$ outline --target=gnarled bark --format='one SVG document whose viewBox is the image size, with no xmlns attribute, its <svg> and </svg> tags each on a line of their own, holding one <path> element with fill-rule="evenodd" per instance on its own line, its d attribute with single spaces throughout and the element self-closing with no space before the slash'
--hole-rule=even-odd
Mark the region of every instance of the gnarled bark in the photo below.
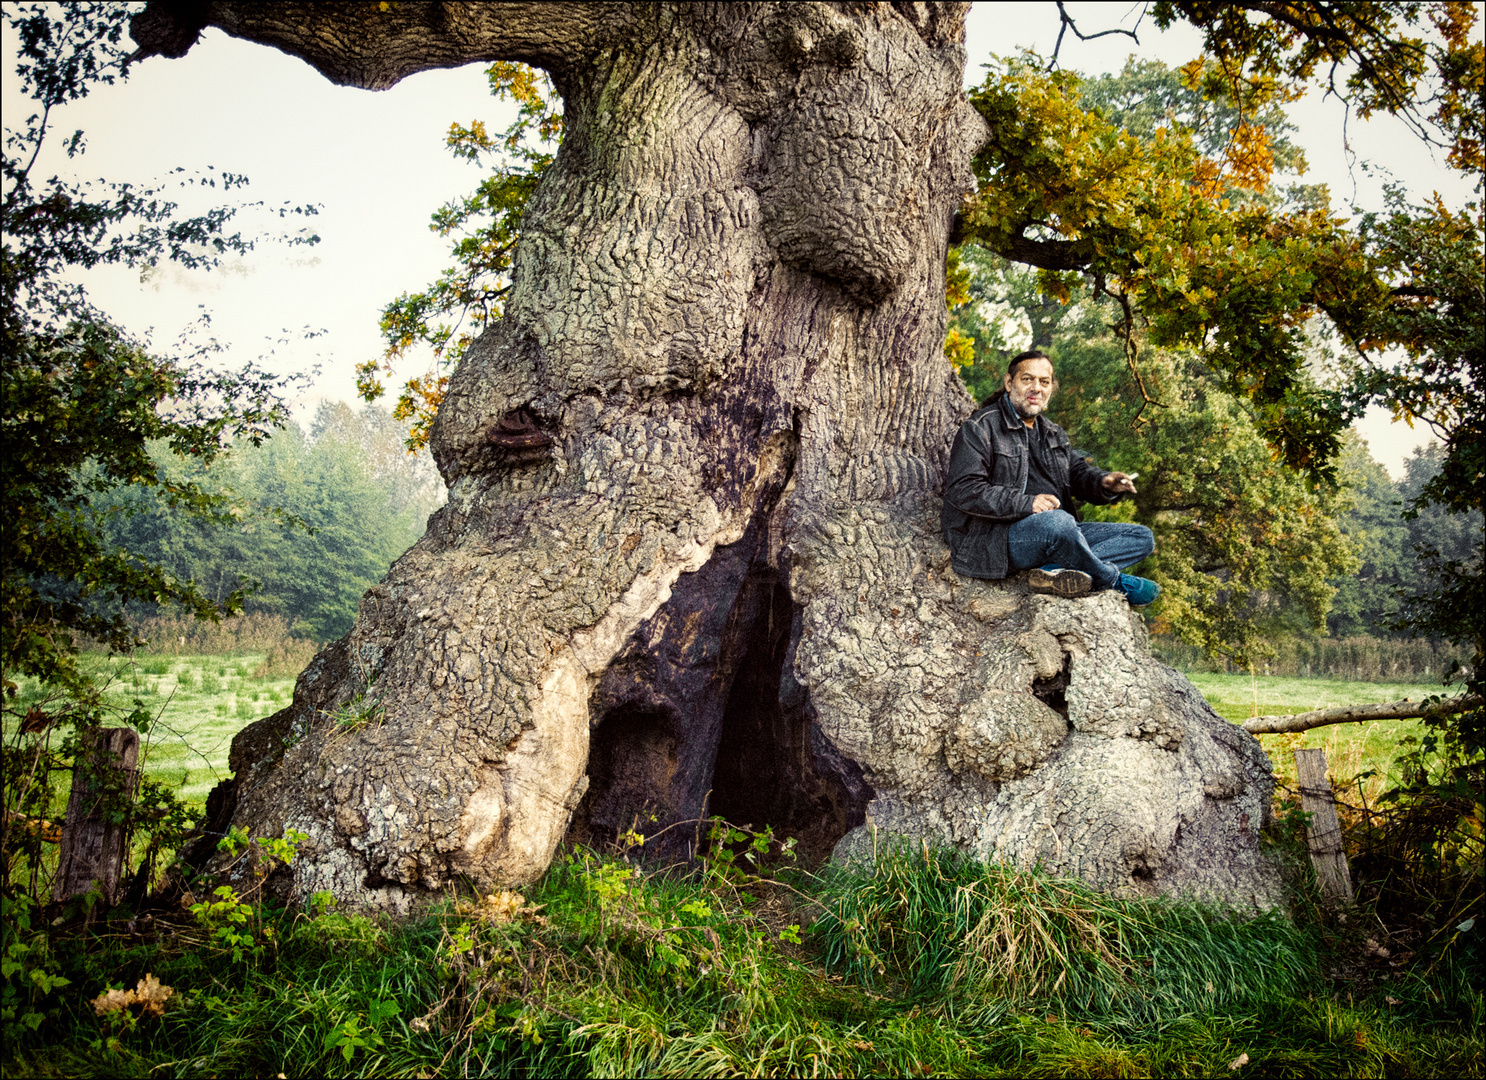
<svg viewBox="0 0 1486 1080">
<path fill-rule="evenodd" d="M 432 4 L 380 27 L 369 5 L 316 5 L 301 23 L 250 5 L 210 4 L 211 22 L 306 57 L 334 78 L 377 87 L 417 67 L 503 56 L 547 63 L 564 95 L 568 133 L 525 218 L 506 315 L 468 351 L 439 413 L 432 444 L 451 495 L 423 538 L 364 599 L 355 628 L 302 675 L 292 707 L 242 732 L 234 746 L 235 780 L 213 797 L 216 811 L 264 835 L 295 827 L 310 835 L 294 871 L 298 888 L 396 909 L 462 878 L 483 886 L 540 875 L 565 833 L 601 840 L 635 827 L 666 854 L 687 855 L 698 834 L 684 823 L 709 810 L 800 835 L 812 853 L 850 852 L 870 825 L 1077 874 L 1117 890 L 1196 890 L 1266 903 L 1274 883 L 1255 846 L 1273 782 L 1254 739 L 1216 718 L 1184 680 L 1151 660 L 1140 621 L 1112 594 L 1075 601 L 1028 597 L 1022 585 L 955 578 L 937 529 L 939 494 L 950 438 L 973 405 L 942 354 L 946 244 L 985 126 L 961 93 L 963 8 L 960 4 L 595 5 L 525 22 L 499 6 Z M 421 54 L 398 43 L 433 33 L 436 17 L 452 28 Z M 334 27 L 356 27 L 354 57 L 343 59 Z"/>
</svg>

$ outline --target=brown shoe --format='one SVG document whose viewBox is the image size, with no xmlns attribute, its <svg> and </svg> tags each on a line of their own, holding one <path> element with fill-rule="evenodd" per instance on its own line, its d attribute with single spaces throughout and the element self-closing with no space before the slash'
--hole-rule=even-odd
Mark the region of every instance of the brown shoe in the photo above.
<svg viewBox="0 0 1486 1080">
<path fill-rule="evenodd" d="M 1028 578 L 1029 588 L 1032 593 L 1058 596 L 1066 598 L 1074 598 L 1086 595 L 1091 591 L 1092 579 L 1090 575 L 1079 571 L 1068 569 L 1058 569 L 1050 570 L 1038 568 L 1031 571 Z"/>
</svg>

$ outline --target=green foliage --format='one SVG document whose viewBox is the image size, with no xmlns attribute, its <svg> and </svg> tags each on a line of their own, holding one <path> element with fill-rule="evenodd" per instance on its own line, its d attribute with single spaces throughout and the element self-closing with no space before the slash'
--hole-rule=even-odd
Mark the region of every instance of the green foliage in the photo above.
<svg viewBox="0 0 1486 1080">
<path fill-rule="evenodd" d="M 28 896 L 0 895 L 0 1027 L 7 1043 L 27 1033 L 36 1031 L 46 1018 L 43 1000 L 60 988 L 70 985 L 70 980 L 60 974 L 44 927 L 33 925 L 33 919 L 38 917 L 37 904 Z"/>
<path fill-rule="evenodd" d="M 1458 944 L 1478 976 L 1486 975 L 1486 951 L 1470 926 L 1459 932 L 1459 923 L 1486 915 L 1486 840 L 1482 826 L 1486 819 L 1486 798 L 1482 794 L 1486 768 L 1466 751 L 1458 739 L 1444 738 L 1429 728 L 1422 737 L 1400 740 L 1396 768 L 1401 775 L 1371 806 L 1364 802 L 1347 832 L 1354 873 L 1382 923 L 1417 950 L 1430 952 L 1433 963 Z"/>
<path fill-rule="evenodd" d="M 161 186 L 39 180 L 32 174 L 59 108 L 127 74 L 128 56 L 120 44 L 129 9 L 118 4 L 71 5 L 7 5 L 4 18 L 20 44 L 19 89 L 36 111 L 5 133 L 0 251 L 0 458 L 5 461 L 4 512 L 7 523 L 0 546 L 0 667 L 3 673 L 5 819 L 0 829 L 0 896 L 13 897 L 14 871 L 25 870 L 32 898 L 42 895 L 42 827 L 14 828 L 12 821 L 42 822 L 57 809 L 53 778 L 66 775 L 84 733 L 109 721 L 146 729 L 152 715 L 137 698 L 132 707 L 112 705 L 78 660 L 79 638 L 91 637 L 119 651 L 135 645 L 129 605 L 174 605 L 201 619 L 217 619 L 238 609 L 244 596 L 240 581 L 212 596 L 188 578 L 105 537 L 106 527 L 120 500 L 149 500 L 182 517 L 222 527 L 246 512 L 240 500 L 170 471 L 169 459 L 205 468 L 235 444 L 258 444 L 289 415 L 281 394 L 287 383 L 250 365 L 238 372 L 218 372 L 203 361 L 210 348 L 186 357 L 161 357 L 127 335 L 91 303 L 75 272 L 111 265 L 147 270 L 165 259 L 193 268 L 211 268 L 225 255 L 249 252 L 254 242 L 228 230 L 236 209 L 226 206 L 192 218 L 181 217 Z M 157 789 L 147 789 L 144 816 L 160 836 L 179 828 L 179 816 Z M 241 176 L 209 173 L 172 182 L 232 191 L 246 182 Z M 23 709 L 18 707 L 20 680 L 37 678 L 47 692 Z M 81 131 L 64 144 L 69 158 L 84 153 Z M 112 813 L 128 818 L 122 795 L 110 795 Z M 284 207 L 280 216 L 313 214 L 312 207 Z M 314 243 L 317 238 L 301 230 L 289 243 Z"/>
<path fill-rule="evenodd" d="M 1209 64 L 1184 68 L 1181 78 L 1164 64 L 1131 56 L 1120 73 L 1086 77 L 1081 84 L 1081 107 L 1116 121 L 1121 128 L 1141 140 L 1152 140 L 1175 120 L 1190 132 L 1195 146 L 1209 161 L 1226 164 L 1228 184 L 1223 195 L 1233 203 L 1255 199 L 1273 204 L 1283 193 L 1274 191 L 1267 182 L 1267 175 L 1301 175 L 1307 170 L 1304 154 L 1288 137 L 1296 130 L 1279 102 L 1270 99 L 1255 109 L 1239 108 L 1226 93 L 1204 93 L 1203 77 L 1212 74 Z M 1241 186 L 1233 181 L 1252 178 L 1266 183 Z M 1242 160 L 1246 151 L 1252 160 Z"/>
<path fill-rule="evenodd" d="M 1335 588 L 1342 588 L 1333 630 L 1385 632 L 1394 625 L 1474 647 L 1480 672 L 1484 591 L 1478 544 L 1447 557 L 1423 540 L 1422 559 L 1398 549 L 1401 525 L 1388 514 L 1388 481 L 1350 450 L 1341 459 L 1351 495 L 1314 487 L 1313 477 L 1334 478 L 1343 425 L 1372 400 L 1434 428 L 1446 445 L 1437 475 L 1412 498 L 1411 515 L 1441 505 L 1475 526 L 1486 484 L 1486 429 L 1478 387 L 1486 332 L 1479 206 L 1456 215 L 1439 203 L 1415 207 L 1391 190 L 1386 212 L 1364 215 L 1355 235 L 1327 216 L 1323 191 L 1273 185 L 1275 170 L 1304 168 L 1280 105 L 1291 92 L 1283 84 L 1316 63 L 1317 23 L 1291 26 L 1167 5 L 1232 47 L 1223 59 L 1193 62 L 1178 73 L 1132 60 L 1119 75 L 1085 81 L 1014 60 L 989 77 L 972 98 L 992 127 L 992 141 L 977 162 L 982 187 L 966 219 L 967 237 L 987 251 L 964 248 L 953 261 L 971 302 L 957 307 L 952 323 L 961 376 L 978 399 L 997 386 L 1005 357 L 1027 344 L 1055 350 L 1064 390 L 1057 417 L 1100 462 L 1143 475 L 1136 518 L 1158 531 L 1158 555 L 1147 568 L 1166 588 L 1155 624 L 1240 663 L 1268 655 L 1272 638 L 1319 626 Z M 1380 40 L 1351 38 L 1368 21 L 1349 11 L 1333 30 L 1349 43 L 1339 57 L 1368 55 L 1374 78 L 1390 70 L 1411 88 L 1419 76 Z M 1462 34 L 1478 17 L 1462 6 L 1433 5 L 1429 18 L 1452 27 L 1446 49 L 1407 46 L 1416 60 L 1480 52 Z M 1322 312 L 1358 352 L 1351 361 L 1326 360 L 1299 324 Z M 1418 14 L 1384 5 L 1377 25 L 1398 26 Z M 1329 521 L 1352 501 L 1344 545 Z M 992 252 L 1042 268 L 1035 277 L 996 260 Z M 1383 362 L 1381 349 L 1402 344 L 1411 359 Z M 1404 109 L 1404 100 L 1369 99 L 1364 108 Z M 1294 470 L 1266 461 L 1267 445 L 1278 447 Z M 1354 575 L 1347 548 L 1363 555 L 1362 575 Z M 1244 63 L 1256 64 L 1258 79 L 1238 79 Z M 1458 84 L 1479 94 L 1479 73 Z M 1189 448 L 1210 468 L 1190 468 Z"/>
<path fill-rule="evenodd" d="M 1411 462 L 1406 518 L 1426 523 L 1410 530 L 1416 555 L 1426 564 L 1427 576 L 1400 621 L 1400 628 L 1466 645 L 1472 649 L 1471 673 L 1463 680 L 1473 693 L 1486 689 L 1486 565 L 1483 561 L 1480 531 L 1486 491 L 1486 401 L 1480 389 L 1486 377 L 1486 279 L 1481 203 L 1455 215 L 1438 201 L 1426 206 L 1410 205 L 1397 190 L 1391 190 L 1385 212 L 1366 215 L 1360 228 L 1398 300 L 1375 314 L 1353 375 L 1358 383 L 1401 417 L 1428 424 L 1442 440 L 1442 449 L 1429 462 L 1432 474 L 1420 481 Z M 1486 710 L 1477 709 L 1441 726 L 1473 756 L 1486 752 Z M 1380 349 L 1387 342 L 1402 345 L 1409 359 L 1401 363 L 1385 362 Z M 1468 543 L 1457 542 L 1461 533 L 1472 536 Z M 1441 520 L 1441 509 L 1454 520 Z"/>
<path fill-rule="evenodd" d="M 370 1002 L 368 1011 L 348 1017 L 330 1029 L 321 1043 L 325 1049 L 337 1051 L 348 1064 L 358 1049 L 370 1051 L 385 1044 L 378 1030 L 383 1023 L 398 1014 L 399 1006 L 394 1002 L 378 999 Z"/>
<path fill-rule="evenodd" d="M 1229 285 L 1197 285 L 1193 274 L 1209 273 L 1180 260 L 1229 258 L 1240 231 L 1272 219 L 1280 200 L 1270 182 L 1274 169 L 1301 169 L 1304 161 L 1285 138 L 1289 121 L 1273 102 L 1253 118 L 1200 92 L 1199 68 L 1176 73 L 1157 63 L 1130 61 L 1120 74 L 1082 82 L 1071 75 L 1045 76 L 1018 62 L 989 77 L 976 101 L 998 132 L 983 161 L 983 186 L 969 232 L 979 245 L 960 249 L 970 300 L 954 316 L 955 329 L 974 340 L 975 361 L 959 371 L 977 400 L 999 386 L 1006 359 L 1029 343 L 1055 357 L 1062 388 L 1052 410 L 1078 446 L 1103 466 L 1141 474 L 1141 495 L 1131 504 L 1087 514 L 1146 523 L 1157 535 L 1157 555 L 1141 568 L 1163 586 L 1154 624 L 1211 654 L 1245 664 L 1272 653 L 1274 637 L 1321 626 L 1336 579 L 1354 568 L 1336 527 L 1337 496 L 1314 485 L 1306 472 L 1272 459 L 1275 411 L 1254 405 L 1270 393 L 1233 376 L 1233 350 L 1208 329 L 1241 316 L 1208 309 L 1186 330 L 1167 307 L 1241 302 Z M 1270 357 L 1277 365 L 1289 349 L 1291 373 L 1275 375 L 1297 402 L 1317 398 L 1321 390 L 1302 370 L 1305 338 L 1289 328 L 1289 344 Z M 1268 292 L 1269 313 L 1247 309 L 1241 322 L 1292 321 L 1298 298 Z M 1295 252 L 1262 246 L 1271 269 L 1251 267 L 1240 276 L 1249 282 L 1294 275 L 1278 266 Z M 1085 271 L 1093 287 L 1048 272 L 1055 265 Z M 1035 274 L 997 257 L 997 251 L 1044 266 Z M 1267 155 L 1261 163 L 1252 159 L 1259 141 Z M 1061 160 L 1065 141 L 1074 161 Z"/>
<path fill-rule="evenodd" d="M 188 908 L 200 928 L 209 935 L 203 949 L 230 953 L 233 963 L 240 963 L 247 959 L 256 962 L 262 958 L 266 947 L 278 935 L 272 924 L 265 924 L 260 907 L 241 896 L 233 886 L 224 884 L 215 887 L 210 895 L 216 897 L 191 903 Z M 259 837 L 250 839 L 245 829 L 234 825 L 218 843 L 218 850 L 237 857 L 223 872 L 246 857 L 249 861 L 253 877 L 258 883 L 280 865 L 290 865 L 297 856 L 298 848 L 308 837 L 305 833 L 289 828 L 282 837 Z"/>
<path fill-rule="evenodd" d="M 517 117 L 501 135 L 490 136 L 481 120 L 467 126 L 452 123 L 446 142 L 454 156 L 493 169 L 473 194 L 443 205 L 433 216 L 431 228 L 438 236 L 458 236 L 451 253 L 458 261 L 425 291 L 403 294 L 384 308 L 381 325 L 385 346 L 383 357 L 358 365 L 358 389 L 368 402 L 383 395 L 382 375 L 390 376 L 412 349 L 425 348 L 432 354 L 429 370 L 406 381 L 394 409 L 395 418 L 408 424 L 408 449 L 424 447 L 450 374 L 479 329 L 500 315 L 511 285 L 510 272 L 525 206 L 554 157 L 552 151 L 564 131 L 559 99 L 546 75 L 524 64 L 500 61 L 486 70 L 492 96 L 518 104 Z"/>
<path fill-rule="evenodd" d="M 0 447 L 7 463 L 5 573 L 5 657 L 8 668 L 65 674 L 67 649 L 56 630 L 76 629 L 123 646 L 131 640 L 117 605 L 134 598 L 177 602 L 204 617 L 223 610 L 186 582 L 99 540 L 97 499 L 110 490 L 133 487 L 205 520 L 225 521 L 236 508 L 231 500 L 168 479 L 144 450 L 149 440 L 162 440 L 178 457 L 211 461 L 230 439 L 258 440 L 288 415 L 277 393 L 283 382 L 253 368 L 227 375 L 196 364 L 150 356 L 90 304 L 82 287 L 66 280 L 69 271 L 111 264 L 139 267 L 165 257 L 191 267 L 210 267 L 225 253 L 250 251 L 252 242 L 223 233 L 235 210 L 227 208 L 182 221 L 159 190 L 103 183 L 73 187 L 58 179 L 35 183 L 30 174 L 46 136 L 52 110 L 127 72 L 127 60 L 118 43 L 128 11 L 116 5 L 78 4 L 60 12 L 40 6 L 8 7 L 6 20 L 22 41 L 21 84 L 39 108 L 19 131 L 7 128 L 0 282 L 3 286 L 4 396 Z M 245 182 L 240 176 L 191 180 L 229 190 Z M 84 149 L 80 132 L 67 145 L 72 156 Z"/>
<path fill-rule="evenodd" d="M 796 859 L 796 838 L 776 839 L 771 826 L 765 826 L 762 830 L 733 826 L 719 816 L 709 819 L 706 849 L 700 860 L 704 879 L 716 884 L 736 887 L 757 882 L 766 860 L 788 864 Z"/>
<path fill-rule="evenodd" d="M 1470 507 L 1460 511 L 1421 499 L 1421 493 L 1438 479 L 1449 451 L 1438 443 L 1418 450 L 1405 463 L 1406 479 L 1396 484 L 1370 456 L 1364 445 L 1353 440 L 1345 447 L 1341 462 L 1344 496 L 1350 504 L 1339 520 L 1343 534 L 1355 545 L 1362 563 L 1358 573 L 1334 580 L 1338 592 L 1327 624 L 1335 637 L 1365 634 L 1379 636 L 1419 630 L 1438 640 L 1444 636 L 1439 627 L 1415 623 L 1412 613 L 1429 609 L 1428 593 L 1437 586 L 1442 567 L 1464 568 L 1478 557 L 1482 526 L 1481 510 Z M 1469 626 L 1469 612 L 1459 612 L 1451 625 L 1457 629 Z"/>
<path fill-rule="evenodd" d="M 1457 513 L 1479 512 L 1486 476 L 1486 413 L 1482 412 L 1486 327 L 1481 203 L 1453 212 L 1438 199 L 1416 206 L 1392 188 L 1383 210 L 1364 214 L 1355 230 L 1331 217 L 1324 190 L 1272 187 L 1276 168 L 1301 168 L 1279 105 L 1298 96 L 1321 64 L 1334 82 L 1345 66 L 1348 93 L 1362 116 L 1381 109 L 1399 116 L 1425 141 L 1449 147 L 1451 166 L 1481 176 L 1481 98 L 1486 81 L 1477 7 L 1467 4 L 1317 4 L 1300 11 L 1163 2 L 1154 11 L 1161 26 L 1182 18 L 1203 29 L 1210 55 L 1173 72 L 1133 62 L 1119 75 L 1085 83 L 1070 72 L 1044 72 L 1031 56 L 1003 63 L 971 96 L 992 134 L 976 163 L 981 188 L 964 216 L 966 239 L 1002 256 L 1038 267 L 1039 311 L 1072 300 L 1080 279 L 1117 306 L 1105 316 L 1124 352 L 1138 427 L 1162 424 L 1167 401 L 1149 371 L 1152 347 L 1198 358 L 1206 381 L 1229 396 L 1258 434 L 1306 477 L 1333 481 L 1345 426 L 1370 403 L 1384 403 L 1401 419 L 1429 424 L 1445 442 L 1444 460 L 1410 512 L 1435 503 Z M 1486 578 L 1478 552 L 1446 559 L 1425 546 L 1430 582 L 1400 614 L 1406 628 L 1473 648 L 1473 690 L 1486 663 Z M 1214 618 L 1215 604 L 1227 599 L 1226 559 L 1207 560 L 1195 549 L 1166 571 L 1170 615 L 1207 623 L 1192 632 L 1208 646 L 1240 657 L 1262 647 L 1253 613 L 1264 591 L 1240 588 L 1237 621 Z M 1286 584 L 1294 610 L 1312 623 L 1326 612 L 1326 575 L 1301 574 Z M 1356 356 L 1319 364 L 1301 325 L 1322 314 Z M 1350 589 L 1341 619 L 1384 616 L 1391 601 Z M 1448 724 L 1469 749 L 1486 745 L 1486 712 L 1476 711 Z M 996 368 L 978 355 L 976 364 L 956 363 L 978 395 Z M 961 359 L 980 346 L 962 316 L 953 345 Z M 1267 538 L 1299 536 L 1292 520 L 1267 531 Z M 1256 567 L 1267 559 L 1262 545 L 1242 554 Z M 1324 497 L 1303 517 L 1327 513 Z M 1225 516 L 1209 503 L 1208 521 Z M 1393 570 L 1373 564 L 1372 577 Z"/>
<path fill-rule="evenodd" d="M 907 852 L 868 871 L 753 885 L 747 906 L 732 883 L 647 875 L 626 862 L 577 851 L 560 858 L 526 896 L 508 892 L 459 900 L 398 924 L 337 912 L 329 902 L 260 916 L 277 934 L 257 963 L 226 966 L 168 933 L 152 944 L 116 934 L 62 952 L 67 986 L 45 1020 L 4 1047 L 6 1074 L 96 1076 L 187 1068 L 194 1074 L 459 1075 L 1226 1075 L 1241 1052 L 1259 1072 L 1363 1076 L 1387 1071 L 1449 1076 L 1480 1071 L 1482 998 L 1447 957 L 1427 982 L 1407 973 L 1376 986 L 1322 974 L 1352 953 L 1350 940 L 1264 917 L 1246 922 L 1215 911 L 1164 903 L 1120 901 L 1034 873 L 983 867 L 940 853 Z M 91 1005 L 92 996 L 147 972 L 174 992 L 158 1022 L 114 1024 Z M 884 971 L 859 984 L 866 953 L 842 942 L 841 915 L 858 920 Z"/>
<path fill-rule="evenodd" d="M 1322 210 L 1303 206 L 1277 211 L 1258 196 L 1230 204 L 1229 192 L 1264 192 L 1272 176 L 1273 156 L 1249 151 L 1273 141 L 1268 131 L 1250 122 L 1235 130 L 1230 141 L 1253 145 L 1216 163 L 1202 153 L 1183 118 L 1175 116 L 1144 139 L 1113 118 L 1084 108 L 1082 81 L 1068 72 L 1043 73 L 1028 59 L 1007 62 L 970 95 L 990 128 L 990 140 L 974 163 L 981 187 L 963 215 L 965 239 L 1009 259 L 1040 267 L 1039 284 L 1048 297 L 1065 303 L 1082 275 L 1120 307 L 1116 327 L 1144 406 L 1160 400 L 1143 386 L 1137 359 L 1144 339 L 1156 347 L 1196 349 L 1221 386 L 1243 400 L 1258 429 L 1289 463 L 1329 476 L 1340 433 L 1357 410 L 1350 402 L 1319 390 L 1306 375 L 1306 341 L 1298 326 L 1322 307 L 1347 331 L 1385 294 L 1352 240 Z M 1200 77 L 1200 66 L 1182 71 L 1189 87 Z"/>
<path fill-rule="evenodd" d="M 198 922 L 211 936 L 212 941 L 231 952 L 234 962 L 241 962 L 245 954 L 254 952 L 257 943 L 248 924 L 254 915 L 252 907 L 243 902 L 231 886 L 223 885 L 212 891 L 217 900 L 205 900 L 191 905 L 189 909 Z"/>
<path fill-rule="evenodd" d="M 1392 1 L 1367 3 L 1327 2 L 1294 6 L 1261 4 L 1231 5 L 1161 0 L 1151 10 L 1156 24 L 1164 29 L 1181 19 L 1203 30 L 1208 55 L 1217 58 L 1205 75 L 1202 88 L 1209 97 L 1225 97 L 1246 108 L 1260 106 L 1274 97 L 1295 97 L 1305 92 L 1311 79 L 1324 70 L 1329 88 L 1365 118 L 1378 111 L 1401 118 L 1422 142 L 1445 147 L 1451 167 L 1480 176 L 1486 163 L 1482 156 L 1486 119 L 1479 106 L 1486 61 L 1485 50 L 1474 29 L 1480 17 L 1479 6 L 1466 2 L 1421 3 Z"/>
<path fill-rule="evenodd" d="M 1357 573 L 1336 579 L 1337 592 L 1327 622 L 1330 633 L 1337 638 L 1365 633 L 1385 633 L 1400 615 L 1402 583 L 1412 579 L 1418 563 L 1408 555 L 1409 528 L 1402 518 L 1402 508 L 1398 487 L 1358 439 L 1347 440 L 1339 464 L 1348 507 L 1339 520 L 1342 533 L 1357 552 L 1360 564 Z"/>
</svg>

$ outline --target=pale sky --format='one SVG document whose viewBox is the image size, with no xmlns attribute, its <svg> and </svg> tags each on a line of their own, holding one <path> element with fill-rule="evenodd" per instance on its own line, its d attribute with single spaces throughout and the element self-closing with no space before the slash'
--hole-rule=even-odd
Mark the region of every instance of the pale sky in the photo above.
<svg viewBox="0 0 1486 1080">
<path fill-rule="evenodd" d="M 264 356 L 268 367 L 282 372 L 320 370 L 301 405 L 308 412 L 321 397 L 355 402 L 353 365 L 381 353 L 377 328 L 381 307 L 401 293 L 424 288 L 449 264 L 448 242 L 428 231 L 429 214 L 441 203 L 474 190 L 482 171 L 450 157 L 442 142 L 451 122 L 479 119 L 502 128 L 510 117 L 488 95 L 481 65 L 419 74 L 382 93 L 335 87 L 298 59 L 209 30 L 183 60 L 152 58 L 135 67 L 129 78 L 53 115 L 58 144 L 79 127 L 87 134 L 87 153 L 69 162 L 59 153 L 37 165 L 37 176 L 60 172 L 144 184 L 179 166 L 191 173 L 208 167 L 249 176 L 246 198 L 276 205 L 320 203 L 322 212 L 308 223 L 323 239 L 313 248 L 263 244 L 251 255 L 211 274 L 170 269 L 145 284 L 131 271 L 103 270 L 88 278 L 94 300 L 130 329 L 165 347 L 206 308 L 212 316 L 212 335 L 230 346 L 225 362 L 237 364 Z M 1438 189 L 1450 206 L 1467 201 L 1470 187 L 1390 117 L 1345 123 L 1344 106 L 1315 93 L 1290 108 L 1311 167 L 1305 181 L 1329 183 L 1335 207 L 1379 205 L 1384 165 L 1418 198 Z M 991 53 L 1012 54 L 1024 46 L 1050 53 L 1059 25 L 1054 4 L 975 4 L 969 23 L 967 85 L 979 82 Z M 1182 23 L 1163 35 L 1148 20 L 1140 29 L 1140 46 L 1121 36 L 1086 43 L 1065 37 L 1062 66 L 1087 72 L 1117 71 L 1131 52 L 1176 66 L 1199 54 L 1200 35 Z M 1376 410 L 1360 426 L 1375 456 L 1397 477 L 1404 458 L 1424 437 Z M 1142 8 L 1103 3 L 1067 4 L 1085 33 L 1107 28 L 1124 12 L 1128 27 Z M 17 125 L 27 115 L 9 64 L 4 72 L 6 124 Z M 264 215 L 242 214 L 238 221 L 246 234 L 278 224 Z M 198 210 L 219 202 L 185 190 L 177 199 L 186 210 Z M 305 326 L 325 331 L 308 343 L 292 335 Z M 1348 167 L 1347 145 L 1372 171 Z"/>
</svg>

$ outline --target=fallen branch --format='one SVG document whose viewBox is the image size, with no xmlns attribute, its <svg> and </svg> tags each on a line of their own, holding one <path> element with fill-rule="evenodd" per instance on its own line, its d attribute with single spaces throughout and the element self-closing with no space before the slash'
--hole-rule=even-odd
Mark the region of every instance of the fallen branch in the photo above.
<svg viewBox="0 0 1486 1080">
<path fill-rule="evenodd" d="M 1291 715 L 1268 715 L 1251 718 L 1243 723 L 1243 728 L 1251 734 L 1267 734 L 1300 732 L 1326 725 L 1374 720 L 1416 718 L 1435 714 L 1444 715 L 1457 713 L 1483 705 L 1486 701 L 1481 695 L 1464 695 L 1460 697 L 1431 704 L 1421 701 L 1406 700 L 1387 703 L 1329 708 Z"/>
</svg>

